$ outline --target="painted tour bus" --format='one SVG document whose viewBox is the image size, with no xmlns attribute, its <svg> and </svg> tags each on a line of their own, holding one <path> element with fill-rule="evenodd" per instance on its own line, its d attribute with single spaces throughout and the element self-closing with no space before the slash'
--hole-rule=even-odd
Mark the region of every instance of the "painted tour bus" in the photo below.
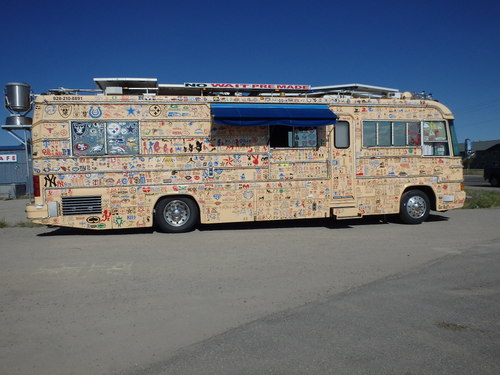
<svg viewBox="0 0 500 375">
<path fill-rule="evenodd" d="M 48 225 L 96 229 L 134 228 L 155 226 L 164 232 L 183 232 L 191 230 L 199 224 L 316 218 L 353 219 L 367 215 L 398 214 L 403 222 L 417 224 L 427 220 L 430 210 L 443 211 L 462 207 L 465 199 L 461 160 L 459 156 L 451 111 L 444 105 L 422 94 L 417 95 L 388 88 L 357 84 L 315 87 L 305 85 L 221 83 L 158 84 L 156 79 L 104 78 L 95 80 L 98 90 L 57 89 L 33 97 L 34 115 L 30 121 L 35 198 L 27 208 L 27 215 L 33 222 Z"/>
</svg>

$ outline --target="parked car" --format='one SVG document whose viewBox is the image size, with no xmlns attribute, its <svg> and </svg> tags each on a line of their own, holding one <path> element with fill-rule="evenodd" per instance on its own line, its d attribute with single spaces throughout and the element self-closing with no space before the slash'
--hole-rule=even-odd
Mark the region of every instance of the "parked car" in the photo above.
<svg viewBox="0 0 500 375">
<path fill-rule="evenodd" d="M 489 181 L 490 184 L 495 187 L 499 187 L 500 185 L 500 167 L 492 167 L 488 168 L 485 168 L 484 171 L 484 175 L 483 173 L 484 180 Z"/>
</svg>

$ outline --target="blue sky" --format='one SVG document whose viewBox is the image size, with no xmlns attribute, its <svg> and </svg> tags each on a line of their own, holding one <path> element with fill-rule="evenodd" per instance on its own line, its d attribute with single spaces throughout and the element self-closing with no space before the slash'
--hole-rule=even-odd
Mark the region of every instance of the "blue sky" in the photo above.
<svg viewBox="0 0 500 375">
<path fill-rule="evenodd" d="M 3 55 L 0 61 L 0 83 L 28 82 L 37 94 L 56 87 L 79 88 L 94 88 L 93 77 L 131 77 L 158 78 L 160 83 L 206 82 L 281 83 L 324 85 L 359 83 L 395 88 L 405 91 L 426 91 L 453 110 L 459 139 L 488 140 L 500 138 L 500 1 L 491 0 L 375 1 L 371 0 L 341 1 L 254 0 L 250 1 L 225 0 L 197 1 L 109 0 L 91 1 L 12 1 L 2 2 L 0 29 L 3 40 Z M 8 133 L 0 130 L 0 145 L 18 144 Z"/>
</svg>

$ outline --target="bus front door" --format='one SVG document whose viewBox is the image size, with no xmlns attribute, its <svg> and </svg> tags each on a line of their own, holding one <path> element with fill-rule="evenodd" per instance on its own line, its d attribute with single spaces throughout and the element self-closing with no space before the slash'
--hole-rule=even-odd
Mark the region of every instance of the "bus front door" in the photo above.
<svg viewBox="0 0 500 375">
<path fill-rule="evenodd" d="M 356 204 L 355 193 L 355 160 L 354 151 L 355 145 L 354 138 L 354 122 L 352 117 L 341 116 L 337 121 L 332 132 L 330 133 L 331 157 L 330 167 L 331 187 L 331 206 L 333 210 L 332 214 L 339 218 L 350 218 L 358 216 L 358 208 Z"/>
</svg>

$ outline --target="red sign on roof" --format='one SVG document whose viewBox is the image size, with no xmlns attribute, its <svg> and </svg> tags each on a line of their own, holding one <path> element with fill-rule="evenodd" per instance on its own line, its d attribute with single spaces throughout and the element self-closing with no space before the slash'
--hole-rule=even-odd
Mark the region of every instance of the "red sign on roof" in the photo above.
<svg viewBox="0 0 500 375">
<path fill-rule="evenodd" d="M 281 84 L 260 84 L 238 83 L 184 83 L 184 87 L 195 88 L 210 88 L 233 89 L 240 89 L 263 90 L 310 90 L 312 86 L 308 85 L 303 85 Z"/>
</svg>

